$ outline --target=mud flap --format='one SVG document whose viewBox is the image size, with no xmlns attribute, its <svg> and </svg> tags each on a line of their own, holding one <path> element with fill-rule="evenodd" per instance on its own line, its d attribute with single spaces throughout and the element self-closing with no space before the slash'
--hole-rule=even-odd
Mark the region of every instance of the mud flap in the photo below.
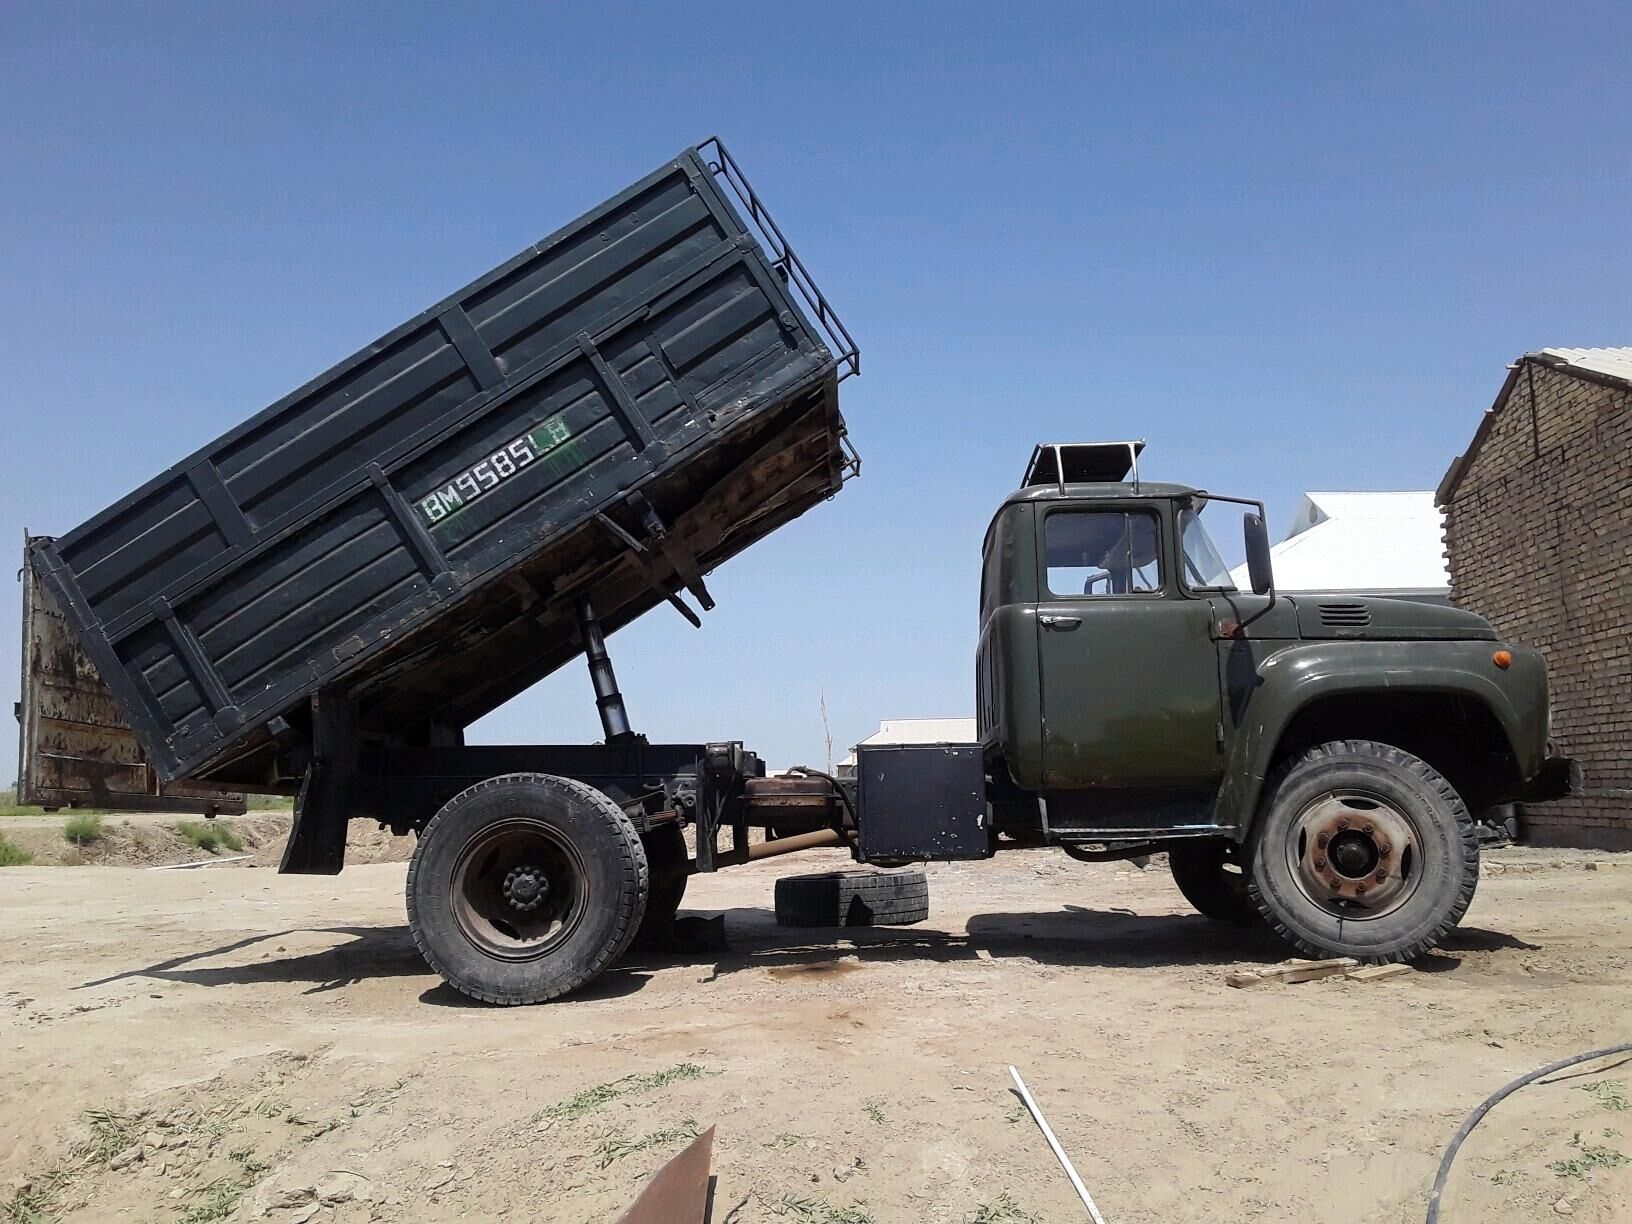
<svg viewBox="0 0 1632 1224">
<path fill-rule="evenodd" d="M 292 827 L 279 868 L 280 874 L 336 875 L 344 864 L 347 831 L 357 795 L 356 753 L 357 725 L 355 705 L 343 698 L 323 693 L 312 699 L 313 759 L 308 767 L 296 801 Z"/>
</svg>

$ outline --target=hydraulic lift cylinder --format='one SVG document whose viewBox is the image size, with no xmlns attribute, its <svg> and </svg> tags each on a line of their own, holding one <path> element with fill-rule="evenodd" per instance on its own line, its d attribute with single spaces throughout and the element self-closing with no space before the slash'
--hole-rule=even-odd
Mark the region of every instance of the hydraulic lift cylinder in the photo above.
<svg viewBox="0 0 1632 1224">
<path fill-rule="evenodd" d="M 597 707 L 605 738 L 608 743 L 631 738 L 632 734 L 622 694 L 618 688 L 612 663 L 606 649 L 604 636 L 598 619 L 589 601 L 585 599 L 578 602 L 578 621 Z"/>
</svg>

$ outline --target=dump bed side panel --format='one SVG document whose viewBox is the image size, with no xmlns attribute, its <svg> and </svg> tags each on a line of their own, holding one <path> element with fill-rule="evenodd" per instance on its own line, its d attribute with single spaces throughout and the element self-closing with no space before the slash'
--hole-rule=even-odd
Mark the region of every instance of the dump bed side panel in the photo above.
<svg viewBox="0 0 1632 1224">
<path fill-rule="evenodd" d="M 812 388 L 832 388 L 835 363 L 693 150 L 660 170 L 287 397 L 56 542 L 35 548 L 34 564 L 63 607 L 162 776 L 194 775 L 281 730 L 276 720 L 325 685 L 362 683 L 372 660 L 411 634 L 418 638 L 481 589 L 642 486 L 682 469 L 764 413 L 779 411 Z M 833 407 L 829 448 L 843 428 Z"/>
</svg>

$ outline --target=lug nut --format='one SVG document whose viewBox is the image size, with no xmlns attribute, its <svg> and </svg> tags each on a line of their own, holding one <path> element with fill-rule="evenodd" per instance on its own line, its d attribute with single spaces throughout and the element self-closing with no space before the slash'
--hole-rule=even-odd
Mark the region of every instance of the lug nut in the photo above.
<svg viewBox="0 0 1632 1224">
<path fill-rule="evenodd" d="M 1364 882 L 1356 884 L 1356 892 L 1359 894 L 1363 894 L 1367 891 L 1367 886 Z"/>
<path fill-rule="evenodd" d="M 1386 871 L 1380 869 L 1376 874 L 1375 878 L 1377 883 L 1380 884 L 1385 883 L 1388 877 Z"/>
<path fill-rule="evenodd" d="M 1317 835 L 1316 841 L 1317 847 L 1324 849 L 1327 845 L 1329 841 L 1329 835 L 1323 832 Z"/>
<path fill-rule="evenodd" d="M 1388 841 L 1382 840 L 1377 843 L 1377 849 L 1380 856 L 1387 857 L 1391 852 L 1391 846 Z"/>
<path fill-rule="evenodd" d="M 1362 830 L 1365 834 L 1369 835 L 1373 833 L 1373 826 L 1370 822 L 1364 825 Z"/>
<path fill-rule="evenodd" d="M 1350 820 L 1346 817 L 1341 817 L 1336 821 L 1338 829 L 1347 829 L 1350 825 Z"/>
<path fill-rule="evenodd" d="M 1327 866 L 1327 861 L 1323 858 L 1316 858 L 1314 864 L 1316 870 L 1325 870 Z"/>
</svg>

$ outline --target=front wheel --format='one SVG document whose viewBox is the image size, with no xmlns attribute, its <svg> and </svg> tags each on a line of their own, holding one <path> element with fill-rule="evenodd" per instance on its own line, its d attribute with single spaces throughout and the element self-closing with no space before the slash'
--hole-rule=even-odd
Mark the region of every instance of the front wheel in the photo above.
<svg viewBox="0 0 1632 1224">
<path fill-rule="evenodd" d="M 486 780 L 450 799 L 423 829 L 406 878 L 409 928 L 426 960 L 450 985 L 479 1000 L 508 1005 L 548 1001 L 581 987 L 623 954 L 641 923 L 649 889 L 648 862 L 642 841 L 624 812 L 604 794 L 577 781 L 544 774 L 509 774 Z"/>
<path fill-rule="evenodd" d="M 1461 920 L 1473 897 L 1478 877 L 1478 844 L 1475 824 L 1460 796 L 1444 777 L 1419 758 L 1387 744 L 1355 740 L 1322 744 L 1285 763 L 1271 780 L 1253 839 L 1249 888 L 1254 903 L 1281 936 L 1308 955 L 1349 956 L 1375 963 L 1407 961 L 1431 949 Z"/>
</svg>

